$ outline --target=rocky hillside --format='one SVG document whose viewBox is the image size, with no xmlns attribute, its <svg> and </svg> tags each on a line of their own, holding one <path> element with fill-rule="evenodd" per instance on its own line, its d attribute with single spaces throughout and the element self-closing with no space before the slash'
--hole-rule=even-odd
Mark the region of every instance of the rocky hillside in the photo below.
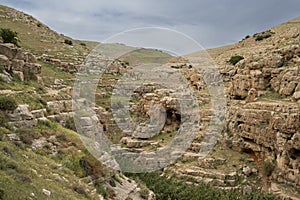
<svg viewBox="0 0 300 200">
<path fill-rule="evenodd" d="M 123 75 L 133 69 L 139 64 L 159 63 L 166 74 L 176 71 L 184 76 L 195 93 L 200 109 L 201 119 L 198 123 L 196 136 L 190 147 L 178 161 L 156 173 L 157 175 L 125 176 L 118 170 L 109 168 L 104 164 L 110 160 L 103 155 L 101 162 L 93 157 L 81 142 L 76 131 L 72 106 L 72 92 L 75 79 L 75 74 L 86 57 L 97 43 L 75 40 L 56 33 L 30 15 L 0 5 L 0 28 L 8 28 L 18 33 L 20 48 L 10 44 L 0 44 L 0 152 L 0 199 L 156 199 L 177 198 L 171 191 L 174 187 L 179 196 L 191 193 L 190 189 L 205 190 L 203 183 L 212 187 L 206 195 L 211 198 L 236 199 L 274 199 L 273 195 L 266 195 L 260 192 L 270 192 L 283 199 L 300 199 L 300 128 L 299 108 L 300 94 L 299 76 L 300 54 L 300 19 L 296 19 L 261 33 L 245 37 L 240 43 L 208 51 L 218 66 L 224 81 L 227 100 L 226 125 L 213 150 L 204 159 L 199 151 L 213 143 L 204 142 L 207 131 L 209 136 L 220 130 L 218 124 L 211 123 L 213 110 L 209 93 L 203 77 L 189 61 L 200 56 L 199 52 L 183 57 L 175 58 L 161 51 L 144 49 L 131 52 L 112 62 L 102 76 L 96 89 L 94 110 L 96 116 L 85 116 L 79 119 L 83 124 L 83 129 L 91 130 L 90 122 L 96 117 L 100 119 L 106 134 L 114 145 L 115 152 L 129 152 L 150 153 L 163 148 L 172 142 L 178 130 L 186 131 L 180 127 L 183 117 L 190 117 L 190 112 L 182 116 L 177 92 L 157 84 L 151 83 L 144 84 L 133 92 L 128 106 L 130 118 L 140 126 L 133 131 L 129 129 L 121 130 L 117 124 L 124 119 L 113 117 L 111 101 L 114 86 Z M 154 113 L 154 119 L 166 119 L 159 132 L 152 129 L 156 122 L 150 116 Z M 166 114 L 165 118 L 160 112 L 153 112 L 153 105 L 163 105 Z M 107 48 L 132 48 L 115 44 Z M 153 165 L 156 161 L 146 158 L 142 161 Z M 139 78 L 137 74 L 132 74 L 132 80 Z M 166 77 L 166 83 L 177 85 L 169 81 Z M 211 75 L 208 69 L 205 75 Z M 146 186 L 153 189 L 152 193 Z"/>
<path fill-rule="evenodd" d="M 300 85 L 299 84 L 300 76 L 299 72 L 300 60 L 300 18 L 285 23 L 264 32 L 256 34 L 252 36 L 247 36 L 240 42 L 234 45 L 216 49 L 209 50 L 209 52 L 219 66 L 225 82 L 228 98 L 228 104 L 227 125 L 224 137 L 220 141 L 223 145 L 235 151 L 246 153 L 252 157 L 258 170 L 265 176 L 263 179 L 264 184 L 262 188 L 284 196 L 285 191 L 292 196 L 290 198 L 299 199 L 300 178 L 299 169 L 300 165 L 299 132 L 300 125 L 299 98 Z M 233 63 L 227 62 L 236 57 L 240 57 L 240 61 Z"/>
<path fill-rule="evenodd" d="M 31 16 L 7 7 L 0 6 L 0 28 L 8 28 L 18 33 L 19 48 L 12 44 L 0 44 L 0 149 L 1 153 L 0 160 L 0 199 L 115 199 L 154 199 L 154 194 L 141 184 L 124 176 L 121 172 L 109 169 L 91 155 L 83 145 L 77 133 L 74 125 L 72 108 L 71 93 L 76 71 L 86 55 L 90 52 L 90 48 L 97 44 L 93 42 L 77 41 L 54 32 Z M 71 45 L 65 43 L 65 40 L 73 41 Z M 143 191 L 144 196 L 140 195 Z"/>
</svg>

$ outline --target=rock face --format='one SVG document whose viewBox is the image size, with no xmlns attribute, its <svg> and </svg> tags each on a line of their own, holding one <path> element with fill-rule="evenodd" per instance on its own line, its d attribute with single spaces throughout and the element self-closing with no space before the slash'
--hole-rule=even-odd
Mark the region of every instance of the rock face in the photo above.
<svg viewBox="0 0 300 200">
<path fill-rule="evenodd" d="M 256 55 L 245 59 L 237 63 L 234 74 L 231 74 L 232 80 L 230 90 L 230 95 L 235 99 L 245 99 L 248 93 L 252 88 L 256 89 L 258 93 L 262 91 L 269 89 L 279 93 L 279 95 L 284 96 L 291 96 L 300 90 L 300 86 L 298 87 L 299 79 L 300 81 L 299 68 L 300 60 L 298 56 L 300 52 L 300 45 L 290 45 L 282 49 L 277 49 L 272 51 L 268 51 L 261 55 Z M 289 63 L 293 63 L 292 67 L 284 67 Z M 229 73 L 230 67 L 226 70 L 228 75 Z"/>
<path fill-rule="evenodd" d="M 41 73 L 41 65 L 37 64 L 36 62 L 36 58 L 33 54 L 26 52 L 25 52 L 20 48 L 15 47 L 13 44 L 0 44 L 0 64 L 4 66 L 6 70 L 6 71 L 11 72 L 11 74 L 21 81 L 28 80 L 38 80 L 37 75 Z"/>
<path fill-rule="evenodd" d="M 298 187 L 300 186 L 300 178 L 299 174 L 300 160 L 300 139 L 299 141 L 300 133 L 300 114 L 298 105 L 292 103 L 270 102 L 255 102 L 240 106 L 231 106 L 228 115 L 228 130 L 227 139 L 232 147 L 237 150 L 254 154 L 261 163 L 271 162 L 277 167 L 269 174 L 273 180 L 283 183 L 291 183 Z M 263 168 L 262 170 L 268 170 Z"/>
</svg>

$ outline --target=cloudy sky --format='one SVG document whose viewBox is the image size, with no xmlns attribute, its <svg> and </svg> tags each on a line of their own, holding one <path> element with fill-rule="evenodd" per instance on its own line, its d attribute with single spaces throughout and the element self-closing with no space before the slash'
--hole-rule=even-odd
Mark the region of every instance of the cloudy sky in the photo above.
<svg viewBox="0 0 300 200">
<path fill-rule="evenodd" d="M 293 18 L 300 17 L 300 0 L 251 0 L 246 1 L 240 0 L 140 0 L 34 0 L 0 0 L 2 4 L 21 10 L 32 15 L 56 31 L 77 39 L 82 39 L 102 41 L 110 36 L 129 29 L 145 27 L 160 27 L 172 29 L 188 35 L 193 38 L 203 46 L 207 48 L 215 47 L 236 42 L 240 40 L 244 37 L 267 29 L 284 22 Z"/>
</svg>

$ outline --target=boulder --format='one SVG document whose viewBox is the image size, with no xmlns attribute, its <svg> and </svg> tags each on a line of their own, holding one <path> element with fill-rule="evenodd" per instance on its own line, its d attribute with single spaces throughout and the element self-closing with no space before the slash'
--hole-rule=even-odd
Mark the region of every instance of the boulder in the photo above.
<svg viewBox="0 0 300 200">
<path fill-rule="evenodd" d="M 23 72 L 19 71 L 13 71 L 12 73 L 14 77 L 21 81 L 24 81 L 24 76 Z"/>
<path fill-rule="evenodd" d="M 11 77 L 9 75 L 2 73 L 0 73 L 0 80 L 1 78 L 4 82 L 8 83 L 11 82 Z"/>
<path fill-rule="evenodd" d="M 300 91 L 298 91 L 294 93 L 292 97 L 293 99 L 293 100 L 297 101 L 300 100 Z"/>
<path fill-rule="evenodd" d="M 0 55 L 0 65 L 4 66 L 8 66 L 9 64 L 9 59 L 4 55 Z"/>
<path fill-rule="evenodd" d="M 13 59 L 12 62 L 12 70 L 15 71 L 23 71 L 23 69 L 25 62 L 22 60 Z"/>
<path fill-rule="evenodd" d="M 11 60 L 15 58 L 18 52 L 18 50 L 15 46 L 14 44 L 4 43 L 6 44 L 0 44 L 0 53 L 1 55 L 5 55 L 7 58 Z"/>
</svg>

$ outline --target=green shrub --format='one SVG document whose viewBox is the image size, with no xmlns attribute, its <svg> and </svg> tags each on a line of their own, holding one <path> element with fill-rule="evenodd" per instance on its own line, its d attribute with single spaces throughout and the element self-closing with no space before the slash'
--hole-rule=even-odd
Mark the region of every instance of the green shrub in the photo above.
<svg viewBox="0 0 300 200">
<path fill-rule="evenodd" d="M 4 195 L 5 193 L 3 189 L 1 187 L 0 189 L 0 200 L 3 200 L 4 199 Z"/>
<path fill-rule="evenodd" d="M 83 195 L 87 195 L 86 191 L 85 190 L 82 186 L 78 185 L 74 185 L 76 186 L 73 186 L 73 190 L 79 194 Z"/>
<path fill-rule="evenodd" d="M 255 41 L 260 41 L 268 38 L 272 36 L 271 34 L 268 34 L 264 35 L 260 35 L 256 36 Z"/>
<path fill-rule="evenodd" d="M 272 161 L 263 161 L 263 174 L 268 177 L 271 176 L 271 175 L 275 168 L 275 163 Z"/>
<path fill-rule="evenodd" d="M 228 62 L 232 64 L 232 65 L 236 65 L 239 61 L 244 59 L 244 57 L 243 56 L 235 55 L 236 56 L 232 56 Z"/>
<path fill-rule="evenodd" d="M 4 72 L 5 70 L 5 66 L 4 65 L 0 65 L 0 73 Z"/>
<path fill-rule="evenodd" d="M 147 188 L 143 187 L 144 188 L 141 188 L 140 192 L 140 196 L 144 199 L 148 199 L 149 195 L 149 190 Z"/>
<path fill-rule="evenodd" d="M 17 32 L 15 32 L 9 29 L 1 28 L 0 33 L 2 39 L 4 43 L 12 43 L 16 45 L 16 46 L 20 46 L 18 45 L 17 36 Z"/>
<path fill-rule="evenodd" d="M 74 118 L 72 117 L 71 117 L 67 119 L 65 124 L 65 128 L 72 130 L 76 132 L 77 130 L 75 124 Z"/>
<path fill-rule="evenodd" d="M 80 45 L 85 47 L 87 45 L 84 43 L 80 43 Z"/>
<path fill-rule="evenodd" d="M 5 116 L 4 112 L 0 110 L 0 127 L 6 127 L 8 121 L 6 116 Z"/>
<path fill-rule="evenodd" d="M 64 43 L 69 45 L 73 45 L 73 44 L 72 40 L 66 39 L 65 39 Z"/>
<path fill-rule="evenodd" d="M 264 32 L 257 34 L 253 35 L 255 36 L 255 41 L 260 41 L 266 39 L 270 37 L 274 34 L 275 34 L 275 33 L 269 30 L 269 31 Z"/>
<path fill-rule="evenodd" d="M 15 176 L 14 177 L 22 182 L 31 183 L 32 181 L 32 180 L 28 175 L 21 173 L 17 173 L 13 175 Z"/>
<path fill-rule="evenodd" d="M 11 111 L 15 110 L 18 106 L 17 102 L 16 101 L 13 97 L 9 96 L 0 96 L 0 110 L 7 110 Z"/>
<path fill-rule="evenodd" d="M 20 139 L 24 144 L 31 145 L 33 140 L 36 139 L 38 139 L 41 135 L 41 134 L 34 130 L 25 128 L 21 128 L 17 130 L 18 136 L 19 134 Z"/>
<path fill-rule="evenodd" d="M 247 194 L 243 194 L 243 191 L 235 190 L 226 191 L 221 189 L 217 189 L 203 182 L 196 185 L 187 185 L 185 181 L 193 181 L 188 179 L 181 179 L 173 177 L 162 176 L 158 173 L 152 172 L 154 173 L 138 174 L 135 175 L 131 174 L 127 174 L 127 176 L 131 176 L 139 181 L 143 181 L 149 189 L 153 191 L 156 195 L 156 200 L 176 199 L 187 200 L 210 199 L 215 199 L 226 200 L 230 199 L 249 200 L 249 199 L 254 200 L 272 200 L 276 198 L 273 195 L 254 190 L 252 193 Z"/>
</svg>

